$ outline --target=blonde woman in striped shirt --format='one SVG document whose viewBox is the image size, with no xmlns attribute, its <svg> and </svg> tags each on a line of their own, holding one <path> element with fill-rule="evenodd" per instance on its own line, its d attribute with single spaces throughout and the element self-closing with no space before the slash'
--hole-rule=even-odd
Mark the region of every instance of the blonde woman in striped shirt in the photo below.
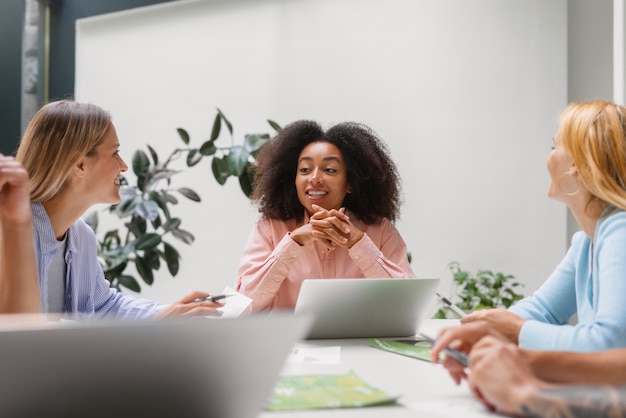
<svg viewBox="0 0 626 418">
<path fill-rule="evenodd" d="M 91 206 L 102 203 L 111 204 L 119 202 L 120 174 L 128 169 L 118 152 L 120 143 L 109 113 L 97 106 L 64 100 L 46 104 L 36 113 L 26 130 L 18 148 L 16 158 L 28 172 L 36 255 L 39 278 L 41 307 L 44 313 L 62 313 L 67 317 L 148 318 L 175 315 L 216 315 L 219 304 L 211 302 L 194 302 L 197 297 L 207 296 L 206 292 L 195 291 L 170 306 L 125 295 L 110 287 L 97 258 L 97 243 L 94 233 L 80 217 Z"/>
</svg>

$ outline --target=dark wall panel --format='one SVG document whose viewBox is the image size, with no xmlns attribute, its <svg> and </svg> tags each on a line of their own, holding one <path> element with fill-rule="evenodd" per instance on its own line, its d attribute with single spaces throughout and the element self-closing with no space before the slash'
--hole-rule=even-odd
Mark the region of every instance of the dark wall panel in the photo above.
<svg viewBox="0 0 626 418">
<path fill-rule="evenodd" d="M 21 123 L 20 119 L 21 111 L 21 53 L 22 33 L 25 5 L 24 0 L 3 0 L 0 9 L 0 153 L 7 154 L 12 154 L 20 137 Z"/>
<path fill-rule="evenodd" d="M 117 11 L 156 4 L 176 0 L 41 0 L 42 4 L 50 4 L 50 56 L 49 100 L 74 97 L 75 62 L 75 24 L 77 19 Z M 24 20 L 25 0 L 0 0 L 0 153 L 12 154 L 15 150 L 21 134 L 21 77 L 22 31 Z"/>
</svg>

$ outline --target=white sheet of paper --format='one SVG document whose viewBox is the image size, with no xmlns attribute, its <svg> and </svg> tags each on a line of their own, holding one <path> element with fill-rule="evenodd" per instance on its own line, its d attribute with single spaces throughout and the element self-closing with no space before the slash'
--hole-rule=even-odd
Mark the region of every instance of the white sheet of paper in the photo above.
<svg viewBox="0 0 626 418">
<path fill-rule="evenodd" d="M 330 347 L 319 347 L 315 348 L 295 347 L 294 348 L 285 362 L 289 363 L 325 364 L 340 364 L 340 359 L 341 355 L 340 346 L 332 346 Z"/>
<path fill-rule="evenodd" d="M 244 310 L 252 303 L 252 299 L 242 294 L 227 286 L 224 289 L 222 293 L 225 294 L 236 294 L 222 300 L 223 306 L 217 309 L 218 311 L 222 313 L 222 318 L 228 318 L 239 317 Z"/>
</svg>

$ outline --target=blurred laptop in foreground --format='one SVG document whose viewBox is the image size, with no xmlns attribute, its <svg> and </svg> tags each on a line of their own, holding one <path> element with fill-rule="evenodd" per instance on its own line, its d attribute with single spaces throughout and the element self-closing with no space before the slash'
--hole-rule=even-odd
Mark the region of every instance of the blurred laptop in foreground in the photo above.
<svg viewBox="0 0 626 418">
<path fill-rule="evenodd" d="M 265 404 L 283 364 L 295 341 L 305 335 L 311 319 L 303 316 L 274 314 L 270 316 L 260 315 L 216 320 L 203 318 L 150 321 L 48 323 L 27 320 L 21 328 L 14 315 L 10 321 L 0 321 L 0 394 L 0 417 L 92 417 L 191 417 L 252 418 L 257 416 Z"/>
</svg>

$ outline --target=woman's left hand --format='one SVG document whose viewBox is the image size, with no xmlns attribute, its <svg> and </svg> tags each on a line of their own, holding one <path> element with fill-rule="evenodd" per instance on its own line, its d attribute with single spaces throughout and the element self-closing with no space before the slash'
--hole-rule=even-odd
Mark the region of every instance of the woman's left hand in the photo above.
<svg viewBox="0 0 626 418">
<path fill-rule="evenodd" d="M 221 303 L 205 301 L 196 302 L 196 299 L 210 296 L 208 293 L 200 291 L 193 291 L 179 301 L 168 306 L 159 313 L 155 318 L 164 318 L 172 316 L 219 316 L 222 314 L 216 309 L 223 306 Z"/>
<path fill-rule="evenodd" d="M 364 233 L 352 224 L 349 218 L 345 213 L 345 208 L 327 210 L 314 204 L 313 207 L 316 211 L 311 217 L 309 222 L 313 228 L 313 235 L 318 238 L 328 240 L 333 247 L 337 245 L 349 249 L 357 242 L 363 238 Z"/>
<path fill-rule="evenodd" d="M 484 321 L 491 327 L 503 335 L 513 343 L 518 344 L 520 331 L 526 320 L 504 309 L 499 308 L 495 309 L 484 309 L 476 311 L 460 319 L 461 324 L 466 324 L 478 321 Z"/>
</svg>

